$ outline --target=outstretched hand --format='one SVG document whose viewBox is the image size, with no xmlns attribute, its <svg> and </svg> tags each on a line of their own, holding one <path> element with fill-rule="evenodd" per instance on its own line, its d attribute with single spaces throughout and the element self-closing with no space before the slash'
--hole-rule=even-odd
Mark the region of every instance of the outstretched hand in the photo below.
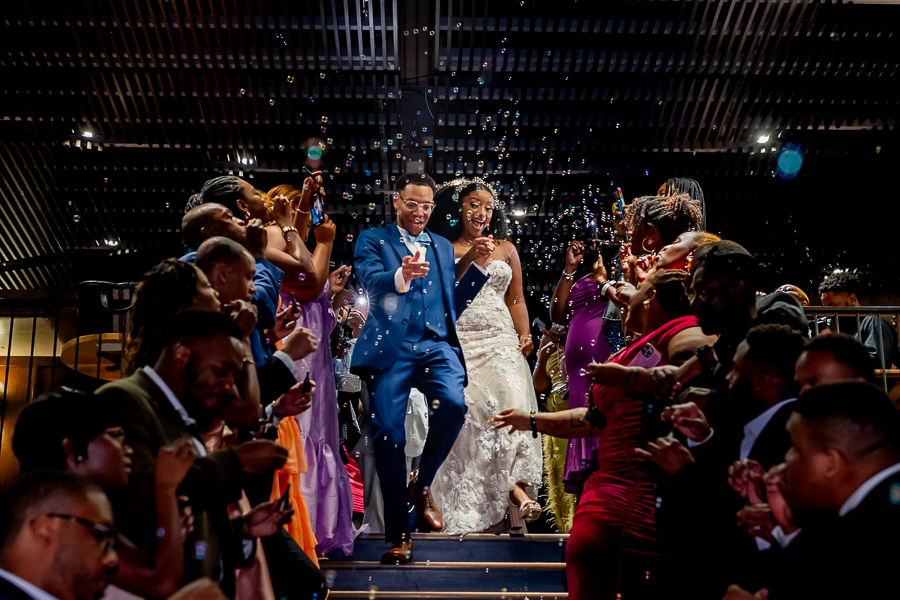
<svg viewBox="0 0 900 600">
<path fill-rule="evenodd" d="M 428 261 L 420 261 L 420 256 L 418 252 L 413 256 L 404 256 L 401 263 L 402 275 L 405 281 L 410 282 L 415 279 L 426 277 L 428 273 L 430 264 Z"/>
<path fill-rule="evenodd" d="M 711 429 L 703 412 L 694 402 L 683 404 L 678 404 L 665 407 L 661 416 L 662 420 L 671 422 L 675 428 L 689 439 L 695 442 L 699 442 L 705 440 L 711 434 Z"/>
<path fill-rule="evenodd" d="M 517 431 L 530 431 L 530 415 L 520 410 L 511 408 L 502 411 L 487 422 L 493 425 L 494 430 L 510 427 L 508 433 L 511 434 Z"/>
</svg>

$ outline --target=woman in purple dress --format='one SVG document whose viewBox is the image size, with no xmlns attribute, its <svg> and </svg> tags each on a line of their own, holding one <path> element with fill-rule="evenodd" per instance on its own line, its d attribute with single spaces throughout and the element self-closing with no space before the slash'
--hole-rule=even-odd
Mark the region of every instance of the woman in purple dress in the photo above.
<svg viewBox="0 0 900 600">
<path fill-rule="evenodd" d="M 591 362 L 605 362 L 612 352 L 603 329 L 605 311 L 609 301 L 607 294 L 611 288 L 599 249 L 599 244 L 595 239 L 588 247 L 584 242 L 574 241 L 569 244 L 566 256 L 566 265 L 554 292 L 551 307 L 551 316 L 553 323 L 568 324 L 565 352 L 565 365 L 569 378 L 570 408 L 580 408 L 588 405 L 587 397 L 591 389 L 591 384 L 583 373 Z M 599 436 L 570 440 L 567 448 L 564 481 L 566 492 L 580 495 L 585 481 L 596 468 L 595 453 L 599 445 Z M 590 266 L 591 270 L 576 280 L 576 275 L 585 273 L 585 266 Z"/>
</svg>

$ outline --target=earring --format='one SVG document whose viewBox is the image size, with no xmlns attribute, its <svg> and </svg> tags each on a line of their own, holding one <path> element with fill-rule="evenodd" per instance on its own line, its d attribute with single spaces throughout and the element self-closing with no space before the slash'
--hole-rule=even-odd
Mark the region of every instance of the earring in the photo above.
<svg viewBox="0 0 900 600">
<path fill-rule="evenodd" d="M 646 248 L 646 242 L 649 241 L 645 237 L 642 241 L 642 248 L 646 254 L 652 252 L 653 248 L 649 249 Z"/>
<path fill-rule="evenodd" d="M 693 257 L 693 253 L 691 251 L 686 258 L 684 270 L 688 273 L 692 272 L 691 271 L 692 261 Z"/>
<path fill-rule="evenodd" d="M 251 215 L 248 210 L 245 210 L 244 213 L 244 217 L 245 221 L 249 222 L 250 219 L 251 221 Z"/>
<path fill-rule="evenodd" d="M 643 309 L 646 310 L 650 310 L 651 305 L 651 301 L 649 299 L 645 299 L 642 304 L 643 304 Z"/>
</svg>

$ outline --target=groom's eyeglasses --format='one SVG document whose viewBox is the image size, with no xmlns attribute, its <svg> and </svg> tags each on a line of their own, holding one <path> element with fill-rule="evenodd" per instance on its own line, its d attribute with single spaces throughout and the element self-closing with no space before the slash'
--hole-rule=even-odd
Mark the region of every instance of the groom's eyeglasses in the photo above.
<svg viewBox="0 0 900 600">
<path fill-rule="evenodd" d="M 401 199 L 404 203 L 408 210 L 414 212 L 421 206 L 425 213 L 429 213 L 433 211 L 435 207 L 435 203 L 420 203 L 416 201 L 412 200 L 406 200 L 401 197 Z"/>
</svg>

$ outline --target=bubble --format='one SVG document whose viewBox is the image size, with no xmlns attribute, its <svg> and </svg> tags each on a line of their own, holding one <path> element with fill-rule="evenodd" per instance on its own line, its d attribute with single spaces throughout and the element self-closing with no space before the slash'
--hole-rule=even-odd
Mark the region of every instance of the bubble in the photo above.
<svg viewBox="0 0 900 600">
<path fill-rule="evenodd" d="M 432 402 L 432 409 L 436 410 L 438 409 L 440 405 L 440 401 L 438 399 L 434 399 Z"/>
<path fill-rule="evenodd" d="M 373 202 L 368 205 L 369 210 L 375 210 L 376 208 L 376 204 Z"/>
<path fill-rule="evenodd" d="M 246 91 L 244 88 L 241 88 L 239 91 L 242 96 L 245 95 Z"/>
<path fill-rule="evenodd" d="M 206 556 L 207 548 L 206 542 L 199 541 L 195 543 L 194 551 L 194 555 L 196 560 L 202 560 Z"/>
<path fill-rule="evenodd" d="M 301 272 L 301 273 L 298 274 L 298 278 L 300 281 L 304 281 L 306 278 L 306 274 Z"/>
<path fill-rule="evenodd" d="M 332 570 L 326 570 L 324 574 L 325 574 L 325 584 L 328 589 L 332 588 L 336 577 L 336 572 Z"/>
<path fill-rule="evenodd" d="M 77 223 L 80 222 L 81 218 L 79 214 L 78 215 L 77 213 L 72 216 L 73 222 Z"/>
<path fill-rule="evenodd" d="M 410 32 L 408 30 L 404 30 L 403 33 L 404 36 L 408 36 Z"/>
<path fill-rule="evenodd" d="M 291 84 L 294 83 L 295 79 L 294 76 L 290 75 L 286 78 L 287 83 Z"/>
<path fill-rule="evenodd" d="M 284 151 L 285 147 L 284 145 L 279 145 L 278 147 L 279 151 Z"/>
<path fill-rule="evenodd" d="M 274 105 L 275 104 L 275 100 L 274 99 L 270 99 L 269 102 L 270 105 Z"/>
</svg>

